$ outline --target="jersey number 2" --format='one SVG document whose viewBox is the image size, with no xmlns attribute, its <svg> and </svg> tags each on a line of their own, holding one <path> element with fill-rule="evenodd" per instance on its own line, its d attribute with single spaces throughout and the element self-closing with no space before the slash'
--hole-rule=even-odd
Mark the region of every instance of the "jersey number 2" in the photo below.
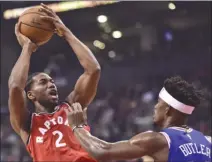
<svg viewBox="0 0 212 162">
<path fill-rule="evenodd" d="M 60 141 L 62 140 L 63 136 L 63 134 L 59 131 L 57 130 L 51 133 L 54 135 L 58 135 L 58 137 L 55 143 L 56 147 L 59 148 L 57 147 L 62 147 L 66 146 L 66 143 L 61 143 Z"/>
</svg>

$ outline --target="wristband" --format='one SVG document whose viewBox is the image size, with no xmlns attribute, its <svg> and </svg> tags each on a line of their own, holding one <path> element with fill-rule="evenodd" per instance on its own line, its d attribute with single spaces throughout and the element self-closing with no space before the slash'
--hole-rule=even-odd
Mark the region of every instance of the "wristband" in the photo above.
<svg viewBox="0 0 212 162">
<path fill-rule="evenodd" d="M 72 132 L 75 132 L 73 131 L 77 128 L 83 128 L 83 125 L 78 125 L 80 126 L 75 126 L 72 128 Z"/>
</svg>

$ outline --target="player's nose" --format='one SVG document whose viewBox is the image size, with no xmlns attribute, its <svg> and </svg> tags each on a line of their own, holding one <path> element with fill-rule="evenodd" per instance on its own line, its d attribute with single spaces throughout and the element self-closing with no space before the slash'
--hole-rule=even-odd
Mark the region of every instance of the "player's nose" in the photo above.
<svg viewBox="0 0 212 162">
<path fill-rule="evenodd" d="M 56 89 L 56 85 L 53 83 L 49 82 L 48 87 L 48 88 L 52 89 Z"/>
</svg>

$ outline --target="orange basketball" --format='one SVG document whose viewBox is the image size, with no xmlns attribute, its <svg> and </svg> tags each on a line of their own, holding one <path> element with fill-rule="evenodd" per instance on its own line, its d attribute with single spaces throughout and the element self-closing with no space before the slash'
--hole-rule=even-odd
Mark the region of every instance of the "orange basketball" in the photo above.
<svg viewBox="0 0 212 162">
<path fill-rule="evenodd" d="M 44 12 L 39 10 L 41 8 L 39 7 L 32 7 L 23 12 L 23 14 L 19 17 L 19 21 L 21 22 L 20 28 L 20 32 L 24 35 L 28 37 L 32 42 L 36 43 L 43 44 L 50 40 L 54 33 L 55 26 L 54 28 L 54 26 L 51 22 L 47 21 L 41 19 L 40 16 L 46 16 L 48 15 Z"/>
</svg>

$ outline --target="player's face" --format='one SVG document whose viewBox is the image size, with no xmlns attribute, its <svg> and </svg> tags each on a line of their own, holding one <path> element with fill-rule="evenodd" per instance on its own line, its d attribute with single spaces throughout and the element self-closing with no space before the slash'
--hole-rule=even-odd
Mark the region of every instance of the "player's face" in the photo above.
<svg viewBox="0 0 212 162">
<path fill-rule="evenodd" d="M 161 100 L 159 97 L 158 102 L 155 106 L 153 118 L 154 123 L 159 126 L 163 124 L 163 123 L 166 118 L 167 109 L 166 109 L 168 105 L 162 100 Z"/>
<path fill-rule="evenodd" d="M 59 98 L 58 97 L 58 93 L 56 85 L 54 83 L 53 79 L 48 75 L 44 73 L 41 73 L 33 77 L 33 84 L 31 89 L 32 93 L 33 94 L 35 98 L 34 100 L 37 101 L 44 106 L 56 106 L 58 103 Z"/>
</svg>

